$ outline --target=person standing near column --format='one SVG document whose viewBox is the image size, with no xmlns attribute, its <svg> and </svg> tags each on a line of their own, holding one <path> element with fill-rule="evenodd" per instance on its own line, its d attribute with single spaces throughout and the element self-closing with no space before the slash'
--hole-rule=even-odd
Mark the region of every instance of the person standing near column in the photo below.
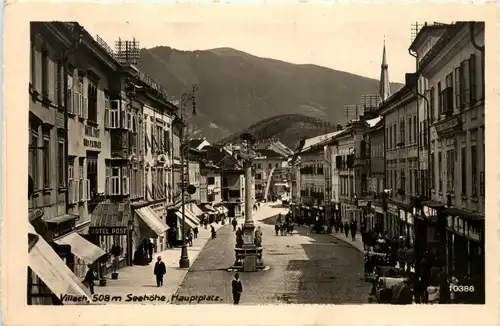
<svg viewBox="0 0 500 326">
<path fill-rule="evenodd" d="M 239 304 L 240 298 L 241 298 L 241 294 L 243 291 L 243 287 L 240 279 L 239 278 L 239 274 L 237 273 L 235 273 L 234 278 L 232 281 L 232 288 L 233 302 L 235 305 Z"/>
</svg>

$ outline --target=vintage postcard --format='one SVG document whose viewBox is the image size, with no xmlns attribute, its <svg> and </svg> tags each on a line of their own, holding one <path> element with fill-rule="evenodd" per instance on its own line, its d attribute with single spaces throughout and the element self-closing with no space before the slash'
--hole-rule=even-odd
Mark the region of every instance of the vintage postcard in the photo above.
<svg viewBox="0 0 500 326">
<path fill-rule="evenodd" d="M 7 325 L 40 324 L 270 324 L 388 324 L 493 325 L 497 315 L 498 118 L 497 113 L 498 31 L 495 5 L 324 4 L 176 4 L 156 3 L 104 4 L 19 2 L 6 5 L 4 37 L 4 139 L 4 211 L 2 225 L 2 311 Z"/>
</svg>

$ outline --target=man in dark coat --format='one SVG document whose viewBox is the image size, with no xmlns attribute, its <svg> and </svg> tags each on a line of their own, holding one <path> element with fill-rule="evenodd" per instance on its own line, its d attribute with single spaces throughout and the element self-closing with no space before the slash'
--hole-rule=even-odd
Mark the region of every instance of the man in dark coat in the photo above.
<svg viewBox="0 0 500 326">
<path fill-rule="evenodd" d="M 233 217 L 232 224 L 233 228 L 233 232 L 236 231 L 237 222 L 235 217 L 234 219 Z"/>
<path fill-rule="evenodd" d="M 97 275 L 93 267 L 89 264 L 88 266 L 88 270 L 86 274 L 84 279 L 84 283 L 88 285 L 90 290 L 90 294 L 94 294 L 94 281 L 95 281 L 97 277 L 95 276 Z"/>
<path fill-rule="evenodd" d="M 344 225 L 344 230 L 346 238 L 347 237 L 349 236 L 349 225 L 347 221 L 346 221 Z"/>
<path fill-rule="evenodd" d="M 147 247 L 149 259 L 149 262 L 152 262 L 154 245 L 151 241 L 152 240 L 148 239 Z"/>
<path fill-rule="evenodd" d="M 352 241 L 355 241 L 355 239 L 357 228 L 357 223 L 356 221 L 352 221 L 351 224 L 350 229 L 351 231 L 351 235 Z"/>
<path fill-rule="evenodd" d="M 166 273 L 166 267 L 163 261 L 161 261 L 161 257 L 158 257 L 154 267 L 154 274 L 156 277 L 157 286 L 159 287 L 163 285 L 163 277 Z"/>
<path fill-rule="evenodd" d="M 211 225 L 211 238 L 214 239 L 216 238 L 216 233 L 215 229 L 213 225 Z"/>
<path fill-rule="evenodd" d="M 239 278 L 239 274 L 237 272 L 234 276 L 234 280 L 233 278 L 231 285 L 232 285 L 233 303 L 236 305 L 239 304 L 240 298 L 241 298 L 241 294 L 243 291 L 243 287 L 241 282 Z"/>
</svg>

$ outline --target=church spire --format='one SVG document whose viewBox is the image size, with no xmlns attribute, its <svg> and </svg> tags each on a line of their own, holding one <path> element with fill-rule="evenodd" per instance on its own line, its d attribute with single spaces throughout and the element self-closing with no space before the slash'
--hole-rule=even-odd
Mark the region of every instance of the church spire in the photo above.
<svg viewBox="0 0 500 326">
<path fill-rule="evenodd" d="M 381 68 L 381 74 L 379 86 L 379 91 L 380 99 L 381 101 L 385 101 L 391 94 L 389 79 L 388 72 L 388 67 L 386 55 L 385 39 L 384 38 L 383 53 Z"/>
</svg>

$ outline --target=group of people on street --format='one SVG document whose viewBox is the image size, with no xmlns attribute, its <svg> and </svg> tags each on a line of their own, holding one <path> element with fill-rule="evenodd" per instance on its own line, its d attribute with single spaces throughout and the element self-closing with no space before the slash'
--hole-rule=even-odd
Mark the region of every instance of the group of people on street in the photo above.
<svg viewBox="0 0 500 326">
<path fill-rule="evenodd" d="M 288 234 L 292 234 L 294 229 L 293 220 L 292 222 L 291 214 L 287 213 L 283 219 L 281 212 L 276 219 L 275 228 L 275 232 L 276 236 L 281 235 L 281 236 L 285 236 Z"/>
</svg>

